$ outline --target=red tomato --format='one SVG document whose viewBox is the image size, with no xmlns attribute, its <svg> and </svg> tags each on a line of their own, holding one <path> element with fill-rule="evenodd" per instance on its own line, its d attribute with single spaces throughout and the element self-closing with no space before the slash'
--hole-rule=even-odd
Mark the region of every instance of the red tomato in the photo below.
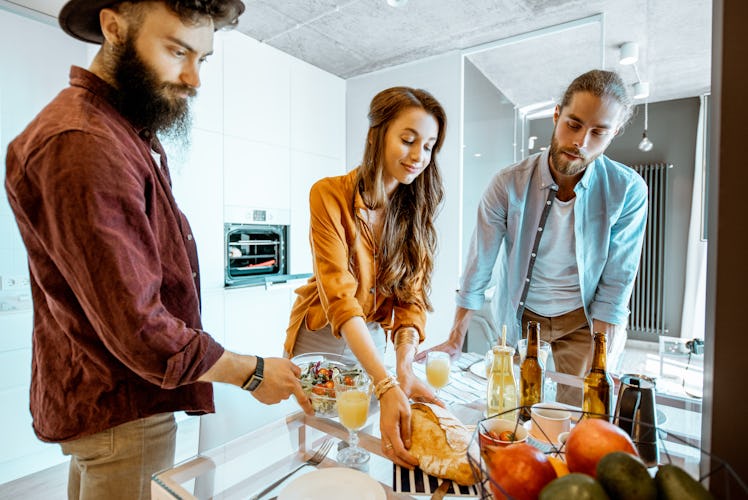
<svg viewBox="0 0 748 500">
<path fill-rule="evenodd" d="M 349 376 L 345 376 L 343 381 L 345 385 L 352 386 L 354 385 L 353 379 Z"/>
<path fill-rule="evenodd" d="M 320 368 L 318 371 L 318 375 L 323 377 L 328 378 L 330 377 L 330 370 L 329 370 L 325 368 Z"/>
<path fill-rule="evenodd" d="M 499 434 L 498 439 L 501 441 L 514 441 L 515 437 L 513 432 L 509 430 L 505 430 Z"/>
<path fill-rule="evenodd" d="M 311 389 L 314 394 L 321 395 L 325 395 L 326 393 L 326 389 L 322 386 L 315 386 Z"/>
<path fill-rule="evenodd" d="M 334 389 L 334 382 L 330 380 L 324 383 L 324 387 L 332 389 L 333 387 Z"/>
</svg>

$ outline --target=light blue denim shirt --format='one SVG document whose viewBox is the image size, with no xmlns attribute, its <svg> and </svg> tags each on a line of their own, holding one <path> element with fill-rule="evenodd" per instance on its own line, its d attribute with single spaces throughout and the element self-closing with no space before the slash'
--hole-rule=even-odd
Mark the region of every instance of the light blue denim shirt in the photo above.
<svg viewBox="0 0 748 500">
<path fill-rule="evenodd" d="M 617 325 L 625 324 L 629 315 L 628 304 L 639 264 L 647 216 L 648 196 L 646 182 L 632 169 L 602 155 L 589 165 L 575 188 L 574 224 L 576 258 L 580 280 L 580 288 L 586 315 L 591 326 L 593 318 Z M 497 269 L 495 298 L 497 324 L 505 324 L 509 327 L 508 338 L 512 342 L 521 337 L 519 328 L 521 319 L 517 317 L 533 246 L 550 189 L 559 189 L 551 175 L 546 150 L 498 172 L 484 193 L 478 208 L 477 221 L 456 301 L 457 306 L 476 311 L 482 307 L 498 255 L 500 260 Z"/>
</svg>

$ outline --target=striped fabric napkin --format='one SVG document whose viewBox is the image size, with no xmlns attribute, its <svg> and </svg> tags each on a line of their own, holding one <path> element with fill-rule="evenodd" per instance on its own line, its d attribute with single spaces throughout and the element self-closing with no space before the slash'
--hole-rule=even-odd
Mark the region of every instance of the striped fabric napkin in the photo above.
<svg viewBox="0 0 748 500">
<path fill-rule="evenodd" d="M 393 464 L 393 480 L 392 487 L 394 491 L 399 493 L 420 494 L 424 494 L 428 495 L 433 494 L 444 480 L 427 474 L 418 468 L 416 468 L 412 471 Z M 454 496 L 475 497 L 479 496 L 478 485 L 468 486 L 462 486 L 453 482 L 445 494 Z"/>
</svg>

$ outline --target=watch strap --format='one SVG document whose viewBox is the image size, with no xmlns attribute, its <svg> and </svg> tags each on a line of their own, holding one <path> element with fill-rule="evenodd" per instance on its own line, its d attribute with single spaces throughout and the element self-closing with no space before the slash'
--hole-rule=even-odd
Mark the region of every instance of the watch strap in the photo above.
<svg viewBox="0 0 748 500">
<path fill-rule="evenodd" d="M 262 357 L 256 355 L 256 367 L 254 373 L 246 380 L 242 386 L 242 389 L 249 391 L 253 391 L 262 383 L 264 376 L 264 361 Z"/>
</svg>

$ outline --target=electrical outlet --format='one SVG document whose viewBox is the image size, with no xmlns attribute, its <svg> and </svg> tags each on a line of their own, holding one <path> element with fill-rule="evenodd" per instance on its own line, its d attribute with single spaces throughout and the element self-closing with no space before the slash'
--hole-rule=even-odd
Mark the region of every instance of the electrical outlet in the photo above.
<svg viewBox="0 0 748 500">
<path fill-rule="evenodd" d="M 30 285 L 30 281 L 28 277 L 20 276 L 0 276 L 0 291 L 15 291 L 28 289 Z"/>
</svg>

